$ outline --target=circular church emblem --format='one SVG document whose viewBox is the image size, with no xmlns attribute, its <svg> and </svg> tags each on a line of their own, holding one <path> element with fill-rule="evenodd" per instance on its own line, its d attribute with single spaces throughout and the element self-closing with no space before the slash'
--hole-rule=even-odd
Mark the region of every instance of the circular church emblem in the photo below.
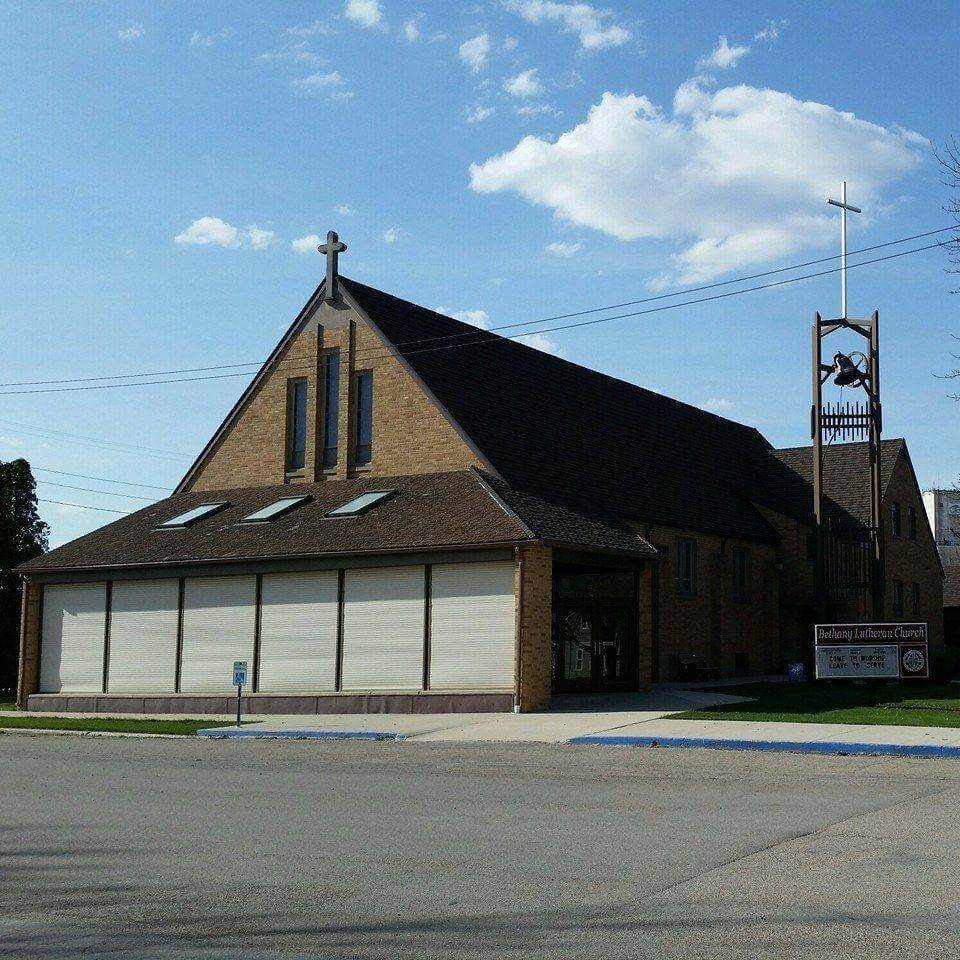
<svg viewBox="0 0 960 960">
<path fill-rule="evenodd" d="M 903 655 L 903 668 L 906 673 L 920 673 L 924 671 L 926 661 L 923 653 L 917 649 L 910 649 Z"/>
</svg>

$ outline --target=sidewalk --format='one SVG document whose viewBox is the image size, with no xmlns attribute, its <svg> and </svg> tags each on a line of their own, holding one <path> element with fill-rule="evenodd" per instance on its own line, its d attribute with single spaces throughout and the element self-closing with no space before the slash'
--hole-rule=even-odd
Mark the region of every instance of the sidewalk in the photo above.
<svg viewBox="0 0 960 960">
<path fill-rule="evenodd" d="M 582 698 L 569 700 L 571 709 L 562 708 L 540 713 L 414 714 L 282 715 L 246 719 L 256 721 L 239 728 L 213 728 L 208 735 L 212 737 L 297 736 L 330 739 L 339 734 L 342 738 L 372 739 L 371 734 L 379 734 L 381 739 L 462 742 L 529 742 L 562 743 L 578 737 L 612 733 L 626 727 L 634 727 L 678 712 L 725 703 L 742 702 L 744 698 L 712 691 L 675 690 L 671 689 L 642 694 L 619 695 L 586 701 Z"/>
</svg>

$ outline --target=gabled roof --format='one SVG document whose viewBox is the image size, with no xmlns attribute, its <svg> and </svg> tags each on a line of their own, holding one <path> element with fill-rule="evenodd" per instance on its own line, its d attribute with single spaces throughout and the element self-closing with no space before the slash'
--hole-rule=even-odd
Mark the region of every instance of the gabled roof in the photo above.
<svg viewBox="0 0 960 960">
<path fill-rule="evenodd" d="M 870 501 L 868 443 L 863 443 L 830 444 L 823 447 L 823 462 L 824 494 L 832 506 L 848 516 L 861 522 L 870 523 Z M 767 482 L 772 493 L 779 498 L 784 507 L 804 518 L 812 516 L 812 493 L 813 451 L 811 446 L 774 449 L 771 454 L 787 469 L 778 471 L 774 466 L 767 474 Z M 905 439 L 898 438 L 881 441 L 881 496 L 885 495 L 897 463 L 906 450 Z"/>
<path fill-rule="evenodd" d="M 750 502 L 745 465 L 763 458 L 770 446 L 757 430 L 460 322 L 352 280 L 340 278 L 343 287 L 510 487 L 577 511 L 765 540 L 776 540 L 776 534 Z"/>
<path fill-rule="evenodd" d="M 267 486 L 176 494 L 51 551 L 17 568 L 20 573 L 50 573 L 58 571 L 184 565 L 208 562 L 255 561 L 397 553 L 421 550 L 503 546 L 543 539 L 578 547 L 604 543 L 607 548 L 651 558 L 657 553 L 644 539 L 616 524 L 607 531 L 594 520 L 563 513 L 561 525 L 553 516 L 551 507 L 532 498 L 515 500 L 506 487 L 494 492 L 478 470 L 408 476 L 331 481 L 307 484 Z M 359 516 L 326 518 L 327 511 L 372 490 L 396 490 L 396 494 Z M 241 518 L 293 494 L 310 497 L 309 501 L 267 523 L 239 523 Z M 203 503 L 226 501 L 229 506 L 184 528 L 158 529 L 158 525 Z"/>
</svg>

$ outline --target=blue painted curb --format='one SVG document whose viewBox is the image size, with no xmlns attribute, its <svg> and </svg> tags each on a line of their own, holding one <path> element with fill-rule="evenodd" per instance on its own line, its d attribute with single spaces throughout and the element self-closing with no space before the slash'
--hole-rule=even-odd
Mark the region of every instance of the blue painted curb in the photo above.
<svg viewBox="0 0 960 960">
<path fill-rule="evenodd" d="M 904 745 L 900 744 L 827 741 L 790 741 L 671 737 L 641 736 L 610 736 L 596 735 L 573 738 L 567 742 L 574 744 L 614 745 L 640 747 L 669 747 L 722 749 L 751 751 L 817 753 L 844 755 L 870 755 L 932 757 L 960 757 L 960 746 L 946 746 L 930 744 Z"/>
<path fill-rule="evenodd" d="M 289 738 L 302 739 L 341 740 L 397 741 L 406 738 L 401 733 L 382 731 L 348 731 L 305 729 L 283 729 L 277 730 L 228 727 L 198 729 L 196 736 L 223 739 Z"/>
</svg>

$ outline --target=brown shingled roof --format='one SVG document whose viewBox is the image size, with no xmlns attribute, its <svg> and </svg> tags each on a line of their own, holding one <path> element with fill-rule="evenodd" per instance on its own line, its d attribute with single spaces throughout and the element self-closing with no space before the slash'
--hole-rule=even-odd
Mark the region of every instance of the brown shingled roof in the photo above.
<svg viewBox="0 0 960 960">
<path fill-rule="evenodd" d="M 39 573 L 66 570 L 194 564 L 210 561 L 249 561 L 406 552 L 410 550 L 499 546 L 545 539 L 576 545 L 597 545 L 645 556 L 656 556 L 654 548 L 634 533 L 616 525 L 605 531 L 602 522 L 553 508 L 536 500 L 520 503 L 521 508 L 533 516 L 530 524 L 506 498 L 511 492 L 503 487 L 494 493 L 478 470 L 386 478 L 374 478 L 183 493 L 167 498 L 56 549 L 17 568 L 20 573 Z M 397 494 L 357 517 L 327 518 L 325 513 L 367 491 L 394 489 Z M 237 521 L 285 496 L 308 495 L 311 500 L 268 523 L 241 524 Z M 227 501 L 230 506 L 185 528 L 157 529 L 158 525 L 202 503 Z"/>
</svg>

